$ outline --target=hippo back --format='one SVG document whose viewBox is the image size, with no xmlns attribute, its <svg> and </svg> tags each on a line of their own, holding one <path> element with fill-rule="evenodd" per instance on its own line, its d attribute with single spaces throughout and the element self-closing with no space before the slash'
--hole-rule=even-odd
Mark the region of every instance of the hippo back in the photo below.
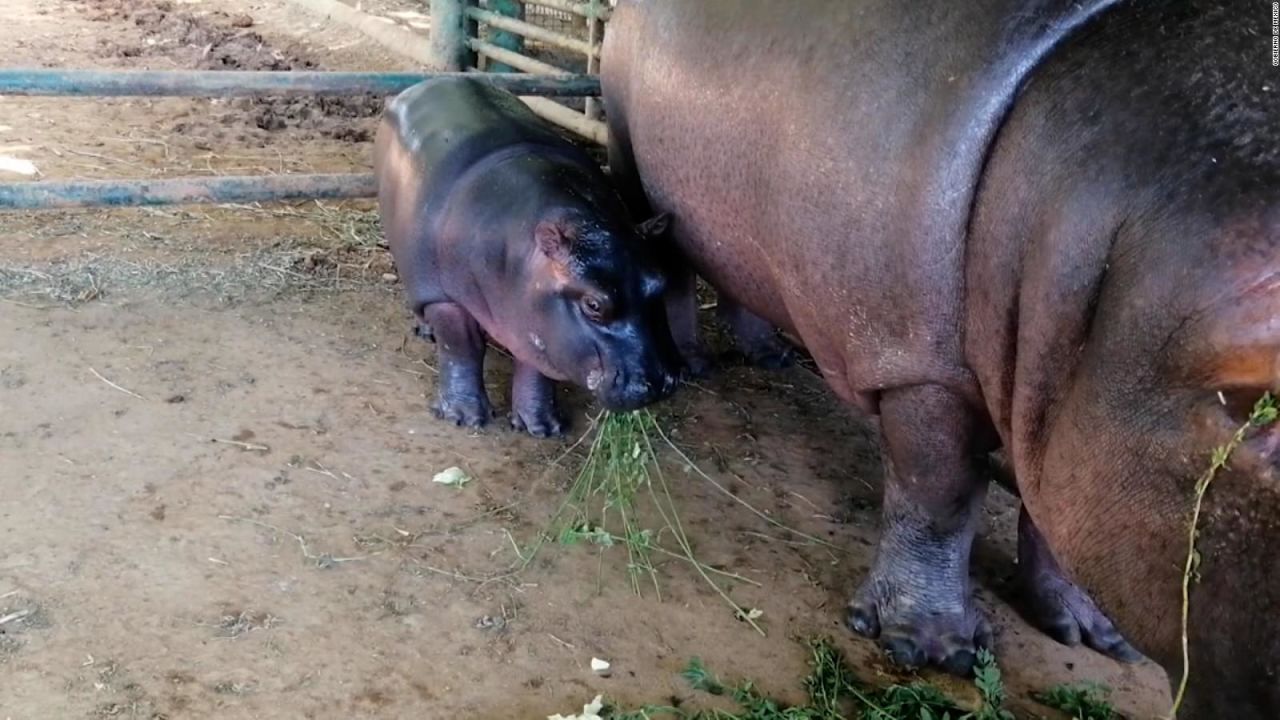
<svg viewBox="0 0 1280 720">
<path fill-rule="evenodd" d="M 476 78 L 443 77 L 430 80 L 407 89 L 388 104 L 384 117 L 407 153 L 414 158 L 421 176 L 420 199 L 427 203 L 443 194 L 464 174 L 506 150 L 531 147 L 590 165 L 590 158 L 535 114 L 515 96 Z"/>
</svg>

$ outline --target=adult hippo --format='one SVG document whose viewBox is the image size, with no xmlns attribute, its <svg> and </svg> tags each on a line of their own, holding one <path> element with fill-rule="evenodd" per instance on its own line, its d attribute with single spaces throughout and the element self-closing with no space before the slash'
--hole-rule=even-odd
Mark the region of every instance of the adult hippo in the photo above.
<svg viewBox="0 0 1280 720">
<path fill-rule="evenodd" d="M 1023 500 L 1018 564 L 1039 623 L 1057 635 L 1125 658 L 1134 654 L 1099 608 L 1176 681 L 1181 675 L 1180 592 L 1195 481 L 1263 392 L 1280 382 L 1280 75 L 1270 64 L 1265 12 L 1252 0 L 1142 2 L 1114 0 L 801 0 L 770 2 L 620 0 L 609 25 L 602 62 L 612 167 L 631 203 L 674 214 L 674 240 L 695 269 L 731 300 L 801 339 L 840 398 L 879 415 L 887 467 L 882 534 L 873 568 L 849 605 L 850 627 L 878 639 L 898 662 L 967 671 L 990 631 L 971 597 L 968 560 L 987 481 L 979 460 L 1002 447 Z M 1190 609 L 1191 682 L 1186 717 L 1280 718 L 1280 475 L 1280 430 L 1250 433 L 1208 495 Z"/>
<path fill-rule="evenodd" d="M 397 269 L 404 281 L 407 302 L 422 335 L 438 342 L 440 366 L 436 415 L 475 428 L 487 423 L 492 413 L 482 374 L 487 337 L 504 346 L 514 357 L 511 425 L 540 437 L 560 434 L 565 424 L 556 405 L 553 380 L 571 381 L 589 388 L 603 405 L 612 409 L 632 409 L 661 399 L 674 391 L 681 366 L 668 329 L 663 299 L 665 283 L 641 234 L 660 234 L 666 218 L 652 218 L 638 230 L 627 223 L 627 210 L 597 164 L 511 95 L 474 78 L 432 79 L 409 88 L 388 103 L 374 146 L 380 214 Z"/>
</svg>

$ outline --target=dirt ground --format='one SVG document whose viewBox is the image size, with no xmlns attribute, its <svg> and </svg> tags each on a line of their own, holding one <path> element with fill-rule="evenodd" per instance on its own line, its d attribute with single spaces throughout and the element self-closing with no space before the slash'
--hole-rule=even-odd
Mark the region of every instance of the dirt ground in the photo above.
<svg viewBox="0 0 1280 720">
<path fill-rule="evenodd" d="M 780 697 L 798 699 L 806 654 L 799 637 L 832 635 L 871 683 L 893 681 L 871 645 L 841 628 L 842 606 L 872 560 L 880 472 L 872 424 L 838 406 L 815 377 L 801 368 L 771 374 L 733 366 L 656 409 L 680 445 L 735 496 L 794 528 L 831 540 L 839 549 L 796 543 L 667 456 L 677 501 L 700 559 L 759 582 L 730 588 L 738 603 L 760 610 L 768 638 L 753 633 L 684 563 L 661 564 L 663 598 L 633 596 L 622 550 L 548 545 L 522 573 L 507 572 L 559 506 L 580 450 L 556 463 L 573 441 L 534 441 L 498 427 L 474 434 L 434 421 L 425 408 L 434 387 L 432 348 L 408 337 L 409 324 L 367 203 L 0 214 L 0 718 L 536 718 L 573 710 L 599 692 L 624 704 L 695 699 L 675 675 L 693 655 L 727 678 L 749 678 Z M 0 155 L 29 160 L 44 178 L 365 171 L 378 99 L 286 101 L 24 99 L 0 97 Z M 0 48 L 7 66 L 179 69 L 396 69 L 406 66 L 353 34 L 276 0 L 0 0 Z M 1027 626 L 1007 604 L 1016 505 L 997 492 L 976 555 L 980 599 L 992 612 L 1013 706 L 1028 717 L 1053 715 L 1027 699 L 1032 690 L 1087 679 L 1112 686 L 1118 706 L 1135 718 L 1156 717 L 1168 702 L 1164 676 L 1151 665 L 1122 667 L 1085 650 L 1062 648 Z M 507 399 L 508 361 L 491 355 L 490 393 L 500 405 Z M 462 489 L 433 484 L 433 474 L 455 464 L 475 478 Z M 595 411 L 579 394 L 565 391 L 578 433 Z M 609 679 L 590 673 L 592 656 L 614 663 Z"/>
</svg>

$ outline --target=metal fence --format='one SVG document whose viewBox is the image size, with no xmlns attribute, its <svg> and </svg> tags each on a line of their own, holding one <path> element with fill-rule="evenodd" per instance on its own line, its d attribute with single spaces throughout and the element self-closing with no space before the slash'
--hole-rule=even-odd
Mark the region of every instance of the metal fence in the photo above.
<svg viewBox="0 0 1280 720">
<path fill-rule="evenodd" d="M 520 95 L 535 113 L 594 142 L 604 143 L 607 138 L 598 99 L 600 43 L 610 11 L 608 0 L 431 0 L 430 50 L 438 73 L 243 72 L 164 72 L 153 70 L 0 69 L 0 94 L 87 97 L 162 96 L 206 97 L 316 95 L 393 95 L 428 78 L 463 72 Z M 202 177 L 92 181 L 0 183 L 0 209 L 86 208 L 90 206 L 157 205 L 372 197 L 379 190 L 371 174 L 298 174 L 291 176 Z M 576 99 L 577 106 L 564 105 L 549 98 Z"/>
<path fill-rule="evenodd" d="M 226 71 L 110 71 L 23 69 L 0 69 L 0 96 L 71 96 L 75 97 L 166 96 L 198 97 L 395 94 L 425 79 L 459 73 L 246 72 Z M 208 203 L 230 203 L 308 199 L 362 198 L 376 196 L 376 182 L 372 174 L 334 174 L 152 179 L 80 180 L 0 184 L 0 209 L 19 209 Z M 566 74 L 553 77 L 518 73 L 467 73 L 519 95 L 548 96 L 599 96 L 600 89 L 597 77 Z"/>
<path fill-rule="evenodd" d="M 608 136 L 600 117 L 598 68 L 600 45 L 611 8 L 607 0 L 429 0 L 432 23 L 429 54 L 440 73 L 412 73 L 173 71 L 127 71 L 0 69 L 0 96 L 75 96 L 80 97 L 169 96 L 199 97 L 394 94 L 431 77 L 464 73 L 518 94 L 538 115 L 602 145 Z M 371 174 L 300 175 L 51 181 L 0 184 L 0 209 L 215 203 L 373 197 L 377 183 Z M 577 98 L 575 108 L 549 98 Z"/>
<path fill-rule="evenodd" d="M 580 72 L 592 77 L 598 74 L 600 48 L 611 9 L 607 0 L 432 0 L 433 55 L 439 68 L 456 71 L 477 70 L 502 73 L 523 73 L 552 77 L 566 77 Z M 593 98 L 586 99 L 579 109 L 541 97 L 529 97 L 523 99 L 536 113 L 551 121 L 599 144 L 606 143 L 607 133 L 599 102 Z"/>
</svg>

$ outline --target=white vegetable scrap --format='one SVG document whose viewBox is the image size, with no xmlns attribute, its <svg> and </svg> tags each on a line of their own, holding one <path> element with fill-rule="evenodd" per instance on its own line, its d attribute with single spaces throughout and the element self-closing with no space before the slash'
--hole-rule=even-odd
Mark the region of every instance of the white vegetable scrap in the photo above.
<svg viewBox="0 0 1280 720">
<path fill-rule="evenodd" d="M 598 658 L 592 657 L 590 664 L 591 670 L 596 674 L 602 676 L 609 676 L 611 666 L 609 662 Z"/>
<path fill-rule="evenodd" d="M 597 695 L 591 702 L 583 706 L 582 713 L 568 716 L 557 714 L 548 716 L 548 720 L 604 720 L 600 714 L 603 708 L 603 700 L 602 695 Z"/>
<path fill-rule="evenodd" d="M 455 466 L 442 471 L 434 476 L 432 482 L 452 486 L 460 487 L 471 481 L 471 478 L 460 468 Z"/>
<path fill-rule="evenodd" d="M 0 155 L 0 172 L 5 172 L 28 176 L 38 175 L 39 171 L 32 161 L 7 155 Z"/>
</svg>

